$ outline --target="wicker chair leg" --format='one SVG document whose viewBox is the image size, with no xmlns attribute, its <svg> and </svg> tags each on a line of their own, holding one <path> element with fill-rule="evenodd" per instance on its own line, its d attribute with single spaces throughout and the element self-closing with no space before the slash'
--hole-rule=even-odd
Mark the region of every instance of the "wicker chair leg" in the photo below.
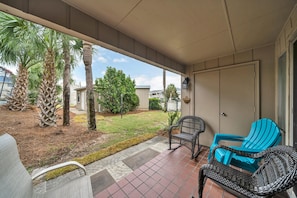
<svg viewBox="0 0 297 198">
<path fill-rule="evenodd" d="M 192 140 L 192 145 L 191 152 L 192 154 L 191 159 L 195 159 L 194 158 L 195 153 L 194 155 L 195 152 L 196 140 Z"/>
<path fill-rule="evenodd" d="M 199 174 L 198 178 L 199 176 L 198 182 L 199 180 L 199 182 L 198 197 L 201 198 L 202 198 L 204 186 L 206 182 L 207 177 L 206 179 L 204 174 L 203 176 L 203 170 L 200 169 Z"/>
<path fill-rule="evenodd" d="M 192 159 L 196 159 L 200 153 L 201 151 L 202 146 L 199 144 L 199 138 L 195 139 L 197 140 L 197 143 L 196 142 L 196 141 L 192 142 Z M 195 149 L 196 145 L 197 145 L 197 150 L 195 153 Z"/>
<path fill-rule="evenodd" d="M 181 140 L 180 139 L 180 143 L 177 147 L 173 148 L 172 147 L 172 137 L 169 137 L 169 149 L 167 150 L 175 150 L 180 147 L 182 146 Z"/>
</svg>

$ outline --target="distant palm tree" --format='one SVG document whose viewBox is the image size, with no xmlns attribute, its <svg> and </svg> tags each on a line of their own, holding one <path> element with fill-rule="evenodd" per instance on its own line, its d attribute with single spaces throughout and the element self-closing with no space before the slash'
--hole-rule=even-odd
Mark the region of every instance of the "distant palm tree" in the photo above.
<svg viewBox="0 0 297 198">
<path fill-rule="evenodd" d="M 14 65 L 18 65 L 18 73 L 13 91 L 12 96 L 8 98 L 8 109 L 15 111 L 22 111 L 27 108 L 28 88 L 28 69 L 32 66 L 42 61 L 41 51 L 38 32 L 41 27 L 30 22 L 20 18 L 1 12 L 0 13 L 0 61 L 5 64 Z"/>
<path fill-rule="evenodd" d="M 94 96 L 93 84 L 92 71 L 92 44 L 88 42 L 84 41 L 83 42 L 83 60 L 85 65 L 86 77 L 86 81 L 87 101 L 87 109 L 88 129 L 90 130 L 96 130 L 96 124 Z"/>
</svg>

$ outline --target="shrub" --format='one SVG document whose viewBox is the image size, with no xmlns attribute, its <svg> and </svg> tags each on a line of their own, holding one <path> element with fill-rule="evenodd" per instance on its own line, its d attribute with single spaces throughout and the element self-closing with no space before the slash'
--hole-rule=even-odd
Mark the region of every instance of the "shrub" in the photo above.
<svg viewBox="0 0 297 198">
<path fill-rule="evenodd" d="M 149 110 L 162 110 L 162 107 L 160 103 L 160 99 L 156 98 L 150 98 L 149 101 Z"/>
</svg>

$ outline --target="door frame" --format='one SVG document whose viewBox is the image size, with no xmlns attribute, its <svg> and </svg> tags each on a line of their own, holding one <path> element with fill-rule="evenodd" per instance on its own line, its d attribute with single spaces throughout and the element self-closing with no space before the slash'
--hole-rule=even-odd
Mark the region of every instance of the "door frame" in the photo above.
<svg viewBox="0 0 297 198">
<path fill-rule="evenodd" d="M 242 63 L 229 65 L 213 68 L 193 72 L 193 75 L 195 78 L 195 74 L 204 73 L 213 71 L 217 71 L 225 69 L 233 68 L 237 67 L 246 66 L 252 64 L 256 65 L 255 66 L 255 100 L 255 116 L 256 118 L 260 118 L 260 76 L 260 70 L 259 66 L 260 64 L 259 62 L 261 61 L 249 61 L 251 62 L 246 62 Z M 194 112 L 195 114 L 195 105 L 196 107 L 195 100 L 194 101 L 193 106 Z M 194 95 L 196 94 L 194 88 Z M 296 39 L 297 41 L 297 38 Z"/>
<path fill-rule="evenodd" d="M 196 82 L 200 80 L 197 79 L 197 75 L 202 74 L 204 74 L 216 72 L 220 72 L 221 70 L 238 68 L 247 66 L 252 67 L 253 67 L 254 73 L 253 77 L 254 79 L 254 110 L 253 108 L 254 116 L 255 120 L 259 119 L 260 115 L 260 67 L 259 65 L 260 61 L 252 61 L 248 62 L 237 64 L 230 65 L 222 67 L 218 67 L 205 70 L 197 71 L 193 72 L 194 79 L 194 83 L 193 94 L 195 97 L 199 97 L 196 88 Z M 210 120 L 205 120 L 206 122 L 207 127 L 206 131 L 208 131 L 208 133 L 201 134 L 201 140 L 205 141 L 204 140 L 208 141 L 210 139 L 212 140 L 215 133 L 217 132 L 221 132 L 219 129 L 221 124 L 220 123 L 220 119 L 219 119 L 217 124 L 219 125 L 217 127 L 211 126 L 211 128 L 209 124 Z M 200 116 L 204 113 L 200 114 L 197 111 L 199 99 L 195 99 L 194 101 L 193 99 L 193 109 L 194 115 Z M 217 113 L 218 117 L 219 116 L 220 106 Z M 249 131 L 250 128 L 250 124 L 249 127 L 245 130 Z M 220 103 L 220 98 L 218 98 L 218 102 Z M 211 142 L 207 142 L 207 143 L 211 144 Z M 210 82 L 214 82 L 213 80 Z M 218 86 L 220 87 L 220 83 Z"/>
<path fill-rule="evenodd" d="M 297 95 L 297 91 L 293 91 L 297 88 L 293 88 L 295 83 L 297 87 L 297 55 L 296 56 L 294 60 L 294 53 L 297 54 L 297 37 L 297 31 L 296 31 L 289 40 L 289 44 L 287 56 L 287 60 L 289 69 L 289 77 L 288 75 L 289 80 L 288 87 L 289 92 L 288 100 L 289 100 L 287 108 L 287 112 L 286 115 L 290 118 L 288 119 L 287 120 L 286 127 L 285 131 L 289 131 L 285 134 L 286 141 L 285 142 L 286 145 L 290 145 L 296 148 L 297 148 L 297 144 L 296 146 L 294 142 L 295 138 L 297 141 L 297 134 L 295 136 L 294 134 L 294 130 L 296 130 L 296 134 L 297 132 L 297 123 L 296 124 L 293 122 L 297 122 L 295 118 L 294 120 L 294 114 L 297 114 L 297 108 L 295 107 L 294 109 L 294 104 L 295 106 L 297 105 L 297 101 L 295 103 L 293 99 L 297 100 Z M 295 185 L 292 190 L 295 196 L 297 193 L 297 185 Z M 296 68 L 294 70 L 294 64 Z M 294 50 L 294 46 L 295 44 L 295 48 Z M 295 70 L 295 75 L 294 73 Z"/>
<path fill-rule="evenodd" d="M 285 144 L 287 145 L 291 145 L 295 147 L 294 143 L 294 56 L 293 58 L 294 48 L 294 44 L 295 42 L 297 46 L 297 31 L 295 34 L 289 42 L 289 47 L 287 55 L 287 60 L 289 67 L 289 81 L 288 86 L 289 92 L 288 100 L 289 100 L 287 109 L 287 113 L 286 115 L 290 118 L 286 120 L 288 121 L 287 122 L 286 126 L 287 126 L 284 130 L 288 132 L 286 133 L 285 134 L 285 140 L 286 138 Z M 297 71 L 297 67 L 296 69 L 295 73 Z M 296 103 L 295 105 L 297 105 L 297 102 L 295 102 Z"/>
</svg>

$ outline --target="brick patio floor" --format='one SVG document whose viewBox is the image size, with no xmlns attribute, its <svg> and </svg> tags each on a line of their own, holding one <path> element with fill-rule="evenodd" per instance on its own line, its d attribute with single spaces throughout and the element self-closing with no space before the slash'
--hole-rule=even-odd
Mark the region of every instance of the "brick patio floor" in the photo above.
<svg viewBox="0 0 297 198">
<path fill-rule="evenodd" d="M 172 152 L 168 150 L 161 153 L 154 158 L 131 173 L 119 181 L 98 193 L 93 197 L 100 198 L 111 198 L 109 197 L 118 198 L 138 198 L 142 197 L 151 198 L 159 197 L 166 198 L 181 198 L 198 197 L 198 176 L 200 167 L 207 162 L 208 148 L 204 147 L 196 161 L 190 159 L 190 150 L 185 147 L 181 147 Z M 226 198 L 235 198 L 235 196 L 231 195 L 212 182 L 208 180 L 204 189 L 204 198 L 215 198 L 219 197 Z"/>
</svg>

